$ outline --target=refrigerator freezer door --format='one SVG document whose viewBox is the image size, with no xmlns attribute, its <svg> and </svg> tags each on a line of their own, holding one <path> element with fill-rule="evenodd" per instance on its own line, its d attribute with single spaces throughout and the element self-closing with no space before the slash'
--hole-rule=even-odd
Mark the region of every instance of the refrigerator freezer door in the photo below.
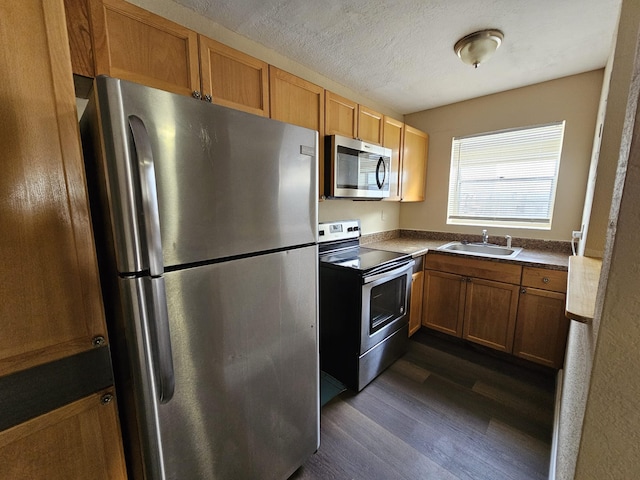
<svg viewBox="0 0 640 480">
<path fill-rule="evenodd" d="M 143 124 L 147 134 L 154 166 L 164 268 L 312 243 L 317 239 L 317 174 L 318 134 L 314 131 L 105 76 L 96 80 L 104 150 L 104 169 L 119 272 L 136 272 L 150 269 L 148 255 L 140 250 L 153 243 L 146 239 L 145 223 L 141 183 L 147 176 L 141 173 L 129 119 L 135 117 Z"/>
<path fill-rule="evenodd" d="M 319 373 L 317 339 L 317 246 L 311 246 L 292 250 L 169 272 L 165 275 L 175 378 L 175 394 L 169 403 L 157 405 L 167 479 L 287 479 L 319 446 Z"/>
</svg>

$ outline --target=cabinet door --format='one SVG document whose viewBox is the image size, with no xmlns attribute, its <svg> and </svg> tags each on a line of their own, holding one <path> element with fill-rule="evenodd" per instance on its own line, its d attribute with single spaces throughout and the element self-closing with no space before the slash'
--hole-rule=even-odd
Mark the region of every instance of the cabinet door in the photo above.
<svg viewBox="0 0 640 480">
<path fill-rule="evenodd" d="M 413 202 L 424 201 L 426 185 L 426 175 L 428 144 L 428 135 L 410 126 L 406 125 L 405 126 L 402 161 L 401 186 L 401 202 Z"/>
<path fill-rule="evenodd" d="M 383 135 L 383 115 L 361 104 L 358 109 L 358 129 L 357 138 L 358 138 L 365 142 L 373 143 L 378 145 L 382 145 Z"/>
<path fill-rule="evenodd" d="M 269 116 L 268 64 L 262 61 L 238 51 L 204 36 L 199 35 L 200 53 L 200 63 L 202 83 L 202 95 L 211 95 L 213 103 L 267 117 Z"/>
<path fill-rule="evenodd" d="M 424 270 L 423 300 L 423 325 L 438 331 L 459 337 L 462 336 L 464 309 L 466 289 L 466 278 L 461 276 L 432 270 Z"/>
<path fill-rule="evenodd" d="M 390 117 L 385 116 L 383 124 L 383 146 L 392 150 L 390 184 L 390 196 L 382 200 L 397 201 L 401 198 L 400 182 L 401 160 L 404 132 L 404 123 Z"/>
<path fill-rule="evenodd" d="M 409 325 L 409 336 L 410 336 L 420 329 L 421 325 L 422 314 L 423 292 L 424 276 L 424 272 L 420 271 L 412 274 L 412 280 Z"/>
<path fill-rule="evenodd" d="M 52 480 L 86 479 L 123 480 L 127 477 L 117 420 L 116 401 L 112 398 L 107 403 L 105 391 L 79 400 L 6 430 L 0 432 L 0 478 L 15 480 L 28 480 L 45 478 Z"/>
<path fill-rule="evenodd" d="M 324 131 L 324 89 L 314 84 L 270 65 L 269 72 L 270 106 L 271 118 L 315 130 L 319 132 L 319 149 L 318 168 L 319 196 L 324 195 L 324 143 L 323 139 Z"/>
<path fill-rule="evenodd" d="M 176 93 L 187 95 L 200 90 L 200 82 L 198 62 L 198 42 L 196 33 L 182 26 L 133 5 L 123 0 L 90 0 L 90 15 L 92 27 L 96 75 L 103 74 L 136 82 Z"/>
<path fill-rule="evenodd" d="M 4 54 L 0 67 L 1 119 L 0 140 L 3 150 L 0 180 L 0 255 L 2 259 L 0 281 L 0 376 L 5 375 L 91 349 L 93 337 L 106 335 L 99 281 L 81 156 L 75 100 L 64 11 L 62 0 L 26 0 L 22 2 L 1 2 L 0 10 L 3 25 L 11 25 L 11 32 L 3 30 L 2 41 Z"/>
<path fill-rule="evenodd" d="M 518 304 L 519 285 L 515 285 L 475 278 L 469 278 L 467 285 L 464 320 L 463 338 L 511 354 L 513 345 L 513 340 Z"/>
<path fill-rule="evenodd" d="M 325 135 L 332 135 L 336 134 L 352 138 L 356 138 L 357 134 L 358 120 L 358 104 L 350 100 L 326 90 L 325 95 Z"/>
<path fill-rule="evenodd" d="M 88 77 L 95 77 L 93 51 L 91 41 L 91 33 L 89 19 L 89 11 L 88 0 L 64 0 L 65 10 L 71 57 L 72 69 L 73 73 Z"/>
<path fill-rule="evenodd" d="M 516 356 L 557 369 L 562 368 L 569 326 L 569 321 L 565 316 L 565 294 L 532 288 L 522 288 L 520 296 L 514 341 L 513 352 Z"/>
</svg>

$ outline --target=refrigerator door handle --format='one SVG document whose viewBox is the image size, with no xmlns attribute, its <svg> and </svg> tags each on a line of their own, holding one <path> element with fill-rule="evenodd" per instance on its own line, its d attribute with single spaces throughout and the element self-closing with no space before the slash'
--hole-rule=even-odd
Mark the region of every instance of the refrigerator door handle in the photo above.
<svg viewBox="0 0 640 480">
<path fill-rule="evenodd" d="M 148 133 L 144 123 L 140 118 L 131 114 L 128 118 L 137 157 L 142 197 L 142 206 L 150 273 L 151 277 L 157 277 L 163 274 L 163 266 L 162 245 L 160 229 L 160 222 L 154 160 Z"/>
<path fill-rule="evenodd" d="M 155 374 L 158 384 L 158 401 L 163 404 L 168 403 L 173 396 L 175 387 L 175 381 L 171 342 L 165 285 L 164 277 L 151 279 L 152 291 L 152 301 L 150 318 L 147 318 L 147 325 L 151 340 L 151 348 L 156 370 Z"/>
</svg>

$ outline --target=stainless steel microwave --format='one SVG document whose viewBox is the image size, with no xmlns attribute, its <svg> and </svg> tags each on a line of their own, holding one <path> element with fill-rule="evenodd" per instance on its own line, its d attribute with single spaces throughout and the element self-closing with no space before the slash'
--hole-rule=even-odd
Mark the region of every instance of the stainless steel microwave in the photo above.
<svg viewBox="0 0 640 480">
<path fill-rule="evenodd" d="M 390 183 L 391 149 L 338 135 L 325 136 L 325 193 L 327 197 L 342 198 L 380 199 L 390 197 Z"/>
</svg>

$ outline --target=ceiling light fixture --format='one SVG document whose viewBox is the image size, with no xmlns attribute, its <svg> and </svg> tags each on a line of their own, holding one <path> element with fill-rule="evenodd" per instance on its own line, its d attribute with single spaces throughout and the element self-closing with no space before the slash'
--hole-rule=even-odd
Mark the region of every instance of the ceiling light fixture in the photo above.
<svg viewBox="0 0 640 480">
<path fill-rule="evenodd" d="M 493 54 L 501 44 L 504 37 L 503 33 L 499 30 L 495 29 L 487 29 L 481 31 L 475 32 L 465 36 L 455 43 L 454 50 L 462 61 L 477 68 L 479 64 L 486 62 Z"/>
</svg>

